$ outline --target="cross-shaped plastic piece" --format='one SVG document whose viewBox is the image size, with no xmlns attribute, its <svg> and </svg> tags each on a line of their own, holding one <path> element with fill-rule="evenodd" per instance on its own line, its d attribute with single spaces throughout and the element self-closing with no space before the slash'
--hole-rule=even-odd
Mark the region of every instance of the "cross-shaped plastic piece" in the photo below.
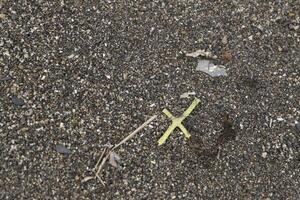
<svg viewBox="0 0 300 200">
<path fill-rule="evenodd" d="M 189 116 L 189 115 L 194 109 L 198 104 L 201 101 L 197 98 L 195 98 L 195 99 L 192 103 L 180 117 L 174 117 L 171 112 L 170 112 L 166 109 L 163 110 L 163 113 L 167 115 L 167 117 L 171 119 L 172 121 L 172 123 L 163 135 L 158 141 L 159 145 L 161 145 L 165 143 L 165 142 L 176 127 L 178 127 L 183 133 L 186 138 L 188 138 L 191 136 L 187 129 L 182 125 L 182 121 L 187 117 Z"/>
</svg>

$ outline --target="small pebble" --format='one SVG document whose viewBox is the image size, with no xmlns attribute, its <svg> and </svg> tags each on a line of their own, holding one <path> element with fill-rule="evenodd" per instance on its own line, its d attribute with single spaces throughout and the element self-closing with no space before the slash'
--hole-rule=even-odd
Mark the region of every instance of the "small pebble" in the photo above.
<svg viewBox="0 0 300 200">
<path fill-rule="evenodd" d="M 12 79 L 12 77 L 10 76 L 2 76 L 1 78 L 0 76 L 0 81 L 7 81 Z"/>
<path fill-rule="evenodd" d="M 154 160 L 149 161 L 153 164 L 156 164 L 156 161 Z"/>
<path fill-rule="evenodd" d="M 14 105 L 17 106 L 21 106 L 25 105 L 25 101 L 23 99 L 19 98 L 16 96 L 12 96 L 12 98 L 11 98 Z"/>
<path fill-rule="evenodd" d="M 262 155 L 263 158 L 266 158 L 267 156 L 267 152 L 263 152 Z"/>
<path fill-rule="evenodd" d="M 278 116 L 277 121 L 279 121 L 280 122 L 285 120 L 281 117 L 279 117 Z"/>
<path fill-rule="evenodd" d="M 297 122 L 295 125 L 295 127 L 299 134 L 300 132 L 300 122 Z"/>
<path fill-rule="evenodd" d="M 72 152 L 64 146 L 60 144 L 59 144 L 55 146 L 55 150 L 60 153 L 65 154 L 71 154 Z"/>
<path fill-rule="evenodd" d="M 225 36 L 222 38 L 222 42 L 225 46 L 228 42 L 227 36 Z"/>
<path fill-rule="evenodd" d="M 64 129 L 65 128 L 64 123 L 61 122 L 59 126 L 60 128 Z"/>
<path fill-rule="evenodd" d="M 3 13 L 0 13 L 0 20 L 4 20 L 6 17 L 7 16 Z"/>
</svg>

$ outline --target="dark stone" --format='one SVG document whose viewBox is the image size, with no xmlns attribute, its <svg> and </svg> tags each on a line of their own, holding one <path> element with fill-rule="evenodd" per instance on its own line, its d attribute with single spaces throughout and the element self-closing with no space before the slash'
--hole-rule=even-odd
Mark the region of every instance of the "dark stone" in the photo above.
<svg viewBox="0 0 300 200">
<path fill-rule="evenodd" d="M 25 101 L 23 99 L 19 98 L 16 96 L 12 96 L 12 98 L 11 98 L 14 105 L 17 106 L 21 106 L 25 105 Z"/>
<path fill-rule="evenodd" d="M 0 79 L 0 81 L 7 81 L 12 79 L 12 77 L 10 76 L 1 76 Z"/>
<path fill-rule="evenodd" d="M 296 132 L 297 130 L 299 134 L 300 132 L 300 122 L 299 122 L 295 124 Z"/>
<path fill-rule="evenodd" d="M 55 146 L 55 150 L 60 153 L 65 154 L 71 154 L 72 152 L 64 146 L 59 144 Z"/>
</svg>

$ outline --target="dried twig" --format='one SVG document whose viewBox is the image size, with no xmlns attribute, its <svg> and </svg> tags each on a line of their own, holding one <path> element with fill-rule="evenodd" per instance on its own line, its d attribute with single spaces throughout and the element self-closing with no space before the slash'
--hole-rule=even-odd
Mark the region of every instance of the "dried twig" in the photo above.
<svg viewBox="0 0 300 200">
<path fill-rule="evenodd" d="M 96 174 L 95 177 L 97 177 L 100 182 L 101 182 L 104 187 L 105 185 L 105 183 L 104 182 L 98 174 Z"/>
<path fill-rule="evenodd" d="M 94 168 L 95 176 L 92 178 L 98 178 L 100 182 L 104 185 L 105 185 L 104 181 L 101 178 L 101 171 L 103 168 L 111 153 L 117 148 L 133 137 L 136 134 L 153 121 L 157 116 L 158 115 L 154 115 L 135 130 L 131 133 L 119 143 L 111 147 L 105 147 L 101 155 Z M 89 178 L 85 180 L 91 180 L 91 178 Z"/>
<path fill-rule="evenodd" d="M 134 131 L 131 133 L 119 143 L 112 148 L 112 150 L 116 149 L 117 148 L 128 140 L 130 139 L 137 133 L 145 127 L 154 120 L 157 116 L 158 115 L 155 115 L 153 116 L 145 122 Z"/>
<path fill-rule="evenodd" d="M 107 151 L 108 147 L 105 147 L 101 155 L 94 168 L 93 171 L 96 171 L 100 163 L 104 156 Z"/>
<path fill-rule="evenodd" d="M 101 161 L 105 155 L 106 151 L 107 153 L 108 147 L 105 147 L 95 167 L 95 168 L 99 168 L 98 167 Z"/>
<path fill-rule="evenodd" d="M 100 172 L 108 158 L 109 158 L 111 151 L 108 151 L 106 155 L 102 160 L 100 165 L 99 166 L 97 170 L 96 175 L 100 174 Z"/>
</svg>

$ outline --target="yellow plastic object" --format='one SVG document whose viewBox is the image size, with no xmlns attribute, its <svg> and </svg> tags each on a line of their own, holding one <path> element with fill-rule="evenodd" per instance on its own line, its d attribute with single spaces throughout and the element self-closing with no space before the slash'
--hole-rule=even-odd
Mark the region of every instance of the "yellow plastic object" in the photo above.
<svg viewBox="0 0 300 200">
<path fill-rule="evenodd" d="M 188 138 L 191 136 L 187 129 L 182 125 L 182 121 L 187 117 L 189 116 L 189 115 L 199 103 L 201 101 L 197 98 L 195 98 L 195 99 L 192 103 L 181 116 L 177 118 L 172 115 L 167 109 L 164 109 L 163 112 L 166 116 L 172 120 L 172 123 L 163 135 L 158 141 L 159 145 L 161 145 L 165 143 L 165 142 L 176 127 L 178 127 L 183 133 L 186 138 Z"/>
</svg>

